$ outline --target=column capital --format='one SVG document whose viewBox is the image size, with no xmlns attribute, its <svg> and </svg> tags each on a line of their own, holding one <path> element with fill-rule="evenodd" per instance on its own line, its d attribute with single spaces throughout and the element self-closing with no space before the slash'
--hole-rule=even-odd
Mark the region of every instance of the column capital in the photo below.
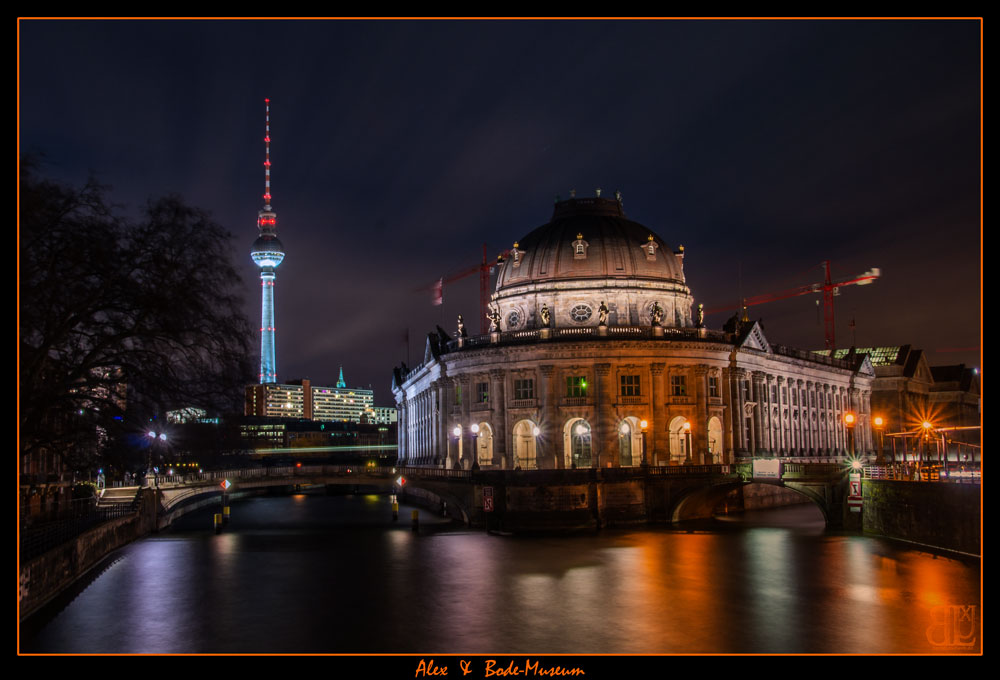
<svg viewBox="0 0 1000 680">
<path fill-rule="evenodd" d="M 541 365 L 538 367 L 540 372 L 543 377 L 548 378 L 554 374 L 555 370 L 555 365 Z"/>
<path fill-rule="evenodd" d="M 650 369 L 653 376 L 658 376 L 663 374 L 666 365 L 665 362 L 656 362 L 650 364 Z"/>
<path fill-rule="evenodd" d="M 601 377 L 605 377 L 609 375 L 611 367 L 611 363 L 602 363 L 598 364 L 594 364 L 595 373 Z"/>
</svg>

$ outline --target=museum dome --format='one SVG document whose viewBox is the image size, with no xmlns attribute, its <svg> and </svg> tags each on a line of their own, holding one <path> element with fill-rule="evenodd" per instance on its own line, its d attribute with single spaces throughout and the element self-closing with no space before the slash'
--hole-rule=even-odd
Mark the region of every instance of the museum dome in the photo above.
<svg viewBox="0 0 1000 680">
<path fill-rule="evenodd" d="M 619 198 L 602 198 L 598 196 L 557 202 L 549 222 L 535 229 L 513 245 L 499 273 L 493 300 L 499 307 L 503 331 L 542 327 L 541 309 L 547 306 L 552 326 L 597 325 L 597 311 L 603 301 L 609 309 L 610 325 L 649 325 L 653 306 L 658 303 L 663 314 L 663 326 L 691 326 L 691 296 L 683 274 L 683 247 L 675 250 L 649 228 L 626 218 Z"/>
</svg>

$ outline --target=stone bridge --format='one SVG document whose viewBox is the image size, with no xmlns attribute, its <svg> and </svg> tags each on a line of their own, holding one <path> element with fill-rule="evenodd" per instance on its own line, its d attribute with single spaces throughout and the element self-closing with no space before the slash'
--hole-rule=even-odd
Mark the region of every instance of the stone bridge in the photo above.
<svg viewBox="0 0 1000 680">
<path fill-rule="evenodd" d="M 318 486 L 349 486 L 364 490 L 400 493 L 403 499 L 441 511 L 466 524 L 513 531 L 598 527 L 653 522 L 672 523 L 689 519 L 709 517 L 730 493 L 751 482 L 788 488 L 810 499 L 820 510 L 830 528 L 855 528 L 846 503 L 848 466 L 840 463 L 793 463 L 772 461 L 768 476 L 754 476 L 753 464 L 554 470 L 453 470 L 414 467 L 400 468 L 331 465 L 308 465 L 208 472 L 159 486 L 157 524 L 161 529 L 180 516 L 200 507 L 220 504 L 224 479 L 231 485 L 227 492 L 230 499 L 267 492 L 278 492 Z M 486 497 L 492 498 L 492 511 L 485 511 Z"/>
</svg>

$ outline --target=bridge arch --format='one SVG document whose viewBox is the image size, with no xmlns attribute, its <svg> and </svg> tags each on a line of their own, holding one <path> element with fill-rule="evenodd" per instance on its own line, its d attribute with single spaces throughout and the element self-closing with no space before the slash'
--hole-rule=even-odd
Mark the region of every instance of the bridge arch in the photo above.
<svg viewBox="0 0 1000 680">
<path fill-rule="evenodd" d="M 827 525 L 831 524 L 830 509 L 824 494 L 814 486 L 804 484 L 737 480 L 721 482 L 707 486 L 692 486 L 680 493 L 668 512 L 671 523 L 677 523 L 687 520 L 709 518 L 713 516 L 713 512 L 725 499 L 729 493 L 752 484 L 762 484 L 787 488 L 809 499 L 820 511 Z"/>
</svg>

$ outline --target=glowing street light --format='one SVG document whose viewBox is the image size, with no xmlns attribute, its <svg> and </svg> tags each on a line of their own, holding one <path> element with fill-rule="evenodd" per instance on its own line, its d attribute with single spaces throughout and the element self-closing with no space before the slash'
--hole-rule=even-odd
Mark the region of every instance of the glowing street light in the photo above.
<svg viewBox="0 0 1000 680">
<path fill-rule="evenodd" d="M 848 431 L 849 453 L 850 457 L 853 459 L 855 455 L 854 434 L 854 427 L 856 423 L 856 415 L 852 412 L 847 412 L 844 416 L 844 423 Z"/>
</svg>

